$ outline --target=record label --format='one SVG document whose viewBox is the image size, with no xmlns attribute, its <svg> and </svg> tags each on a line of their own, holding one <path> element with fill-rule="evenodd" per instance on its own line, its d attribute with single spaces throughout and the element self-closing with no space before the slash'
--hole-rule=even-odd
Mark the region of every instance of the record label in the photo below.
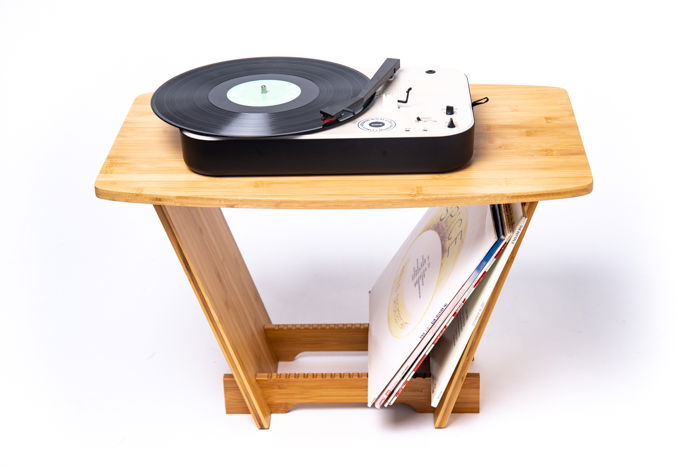
<svg viewBox="0 0 700 467">
<path fill-rule="evenodd" d="M 299 97 L 301 93 L 301 88 L 297 85 L 288 81 L 269 79 L 271 80 L 254 80 L 238 84 L 229 89 L 225 96 L 232 102 L 244 106 L 261 107 L 265 107 L 287 103 Z"/>
</svg>

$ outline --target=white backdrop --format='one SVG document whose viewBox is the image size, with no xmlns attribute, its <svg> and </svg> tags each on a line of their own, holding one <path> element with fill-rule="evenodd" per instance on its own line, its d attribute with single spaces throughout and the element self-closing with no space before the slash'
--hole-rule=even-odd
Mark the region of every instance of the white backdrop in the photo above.
<svg viewBox="0 0 700 467">
<path fill-rule="evenodd" d="M 0 465 L 215 465 L 272 461 L 307 465 L 365 463 L 375 459 L 400 465 L 462 461 L 474 465 L 582 465 L 662 461 L 677 465 L 697 463 L 698 377 L 697 233 L 696 185 L 698 81 L 696 16 L 678 2 L 368 2 L 211 2 L 14 2 L 0 1 L 0 120 L 3 217 L 0 310 Z M 447 430 L 433 430 L 431 417 L 403 408 L 383 411 L 355 408 L 302 409 L 273 417 L 270 431 L 257 431 L 249 417 L 223 415 L 221 377 L 227 367 L 151 206 L 99 201 L 93 194 L 93 182 L 133 98 L 187 69 L 220 60 L 265 55 L 308 56 L 371 69 L 387 56 L 400 58 L 405 65 L 458 67 L 467 72 L 472 83 L 508 83 L 559 86 L 568 89 L 595 178 L 594 193 L 581 198 L 541 203 L 473 365 L 482 375 L 482 414 L 453 416 Z M 422 211 L 416 210 L 319 211 L 227 210 L 228 219 L 274 322 L 366 322 L 366 292 Z M 305 357 L 285 368 L 289 370 L 364 370 L 365 358 L 349 355 L 344 358 Z"/>
</svg>

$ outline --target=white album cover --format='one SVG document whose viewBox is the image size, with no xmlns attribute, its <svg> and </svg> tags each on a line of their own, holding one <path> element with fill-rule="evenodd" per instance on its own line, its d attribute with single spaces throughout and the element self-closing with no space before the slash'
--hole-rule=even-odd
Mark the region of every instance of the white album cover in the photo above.
<svg viewBox="0 0 700 467">
<path fill-rule="evenodd" d="M 392 259 L 370 291 L 370 309 L 368 354 L 369 362 L 368 405 L 372 404 L 382 393 L 436 319 L 461 288 L 498 238 L 493 223 L 489 205 L 474 206 L 430 208 L 416 226 Z"/>
</svg>

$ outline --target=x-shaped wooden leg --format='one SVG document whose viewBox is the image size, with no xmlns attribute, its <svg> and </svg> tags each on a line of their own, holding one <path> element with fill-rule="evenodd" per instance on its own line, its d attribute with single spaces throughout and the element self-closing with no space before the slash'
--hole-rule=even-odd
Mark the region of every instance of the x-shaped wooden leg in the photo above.
<svg viewBox="0 0 700 467">
<path fill-rule="evenodd" d="M 190 207 L 155 205 L 156 211 L 173 246 L 233 374 L 223 377 L 227 413 L 250 413 L 259 429 L 270 428 L 270 413 L 282 413 L 299 403 L 367 403 L 367 373 L 314 373 L 276 374 L 278 360 L 292 360 L 298 353 L 306 351 L 342 351 L 367 349 L 367 324 L 273 325 L 222 213 L 219 208 Z M 451 412 L 479 412 L 479 374 L 468 374 L 469 366 L 524 235 L 523 231 L 468 345 L 438 407 L 434 411 L 435 427 L 445 427 Z M 432 412 L 430 405 L 430 377 L 413 378 L 397 402 L 407 404 L 420 412 Z M 528 203 L 526 209 L 529 223 L 537 203 Z"/>
</svg>

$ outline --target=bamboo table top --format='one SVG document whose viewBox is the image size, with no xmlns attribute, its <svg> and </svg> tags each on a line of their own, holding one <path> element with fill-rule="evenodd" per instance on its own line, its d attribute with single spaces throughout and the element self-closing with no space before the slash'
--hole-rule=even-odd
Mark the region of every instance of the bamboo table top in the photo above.
<svg viewBox="0 0 700 467">
<path fill-rule="evenodd" d="M 150 94 L 140 95 L 134 102 L 95 183 L 98 198 L 128 202 L 185 206 L 271 208 L 387 208 L 506 203 L 565 198 L 588 194 L 592 189 L 592 176 L 567 93 L 561 88 L 505 85 L 471 85 L 472 100 L 488 96 L 491 102 L 474 109 L 476 122 L 474 157 L 470 165 L 461 171 L 439 174 L 231 177 L 209 177 L 196 174 L 187 168 L 181 156 L 178 130 L 157 118 L 150 109 Z"/>
</svg>

